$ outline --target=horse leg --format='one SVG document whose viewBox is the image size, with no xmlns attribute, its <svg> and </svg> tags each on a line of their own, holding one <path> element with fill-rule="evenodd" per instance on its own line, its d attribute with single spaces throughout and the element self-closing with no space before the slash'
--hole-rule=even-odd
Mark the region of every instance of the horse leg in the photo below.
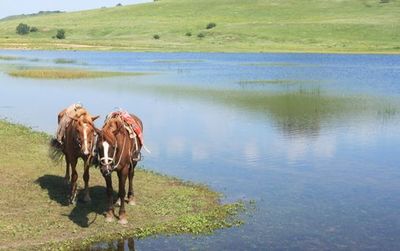
<svg viewBox="0 0 400 251">
<path fill-rule="evenodd" d="M 120 204 L 119 216 L 119 220 L 118 222 L 123 225 L 128 223 L 126 222 L 128 222 L 126 218 L 125 203 L 124 199 L 126 194 L 125 187 L 126 179 L 128 175 L 129 171 L 129 167 L 125 166 L 122 170 L 118 171 L 119 185 L 119 193 L 118 193 L 121 205 Z"/>
<path fill-rule="evenodd" d="M 66 165 L 66 169 L 65 176 L 64 180 L 65 184 L 69 184 L 70 182 L 70 163 L 68 158 L 66 157 L 65 156 Z"/>
<path fill-rule="evenodd" d="M 136 162 L 135 162 L 131 164 L 129 169 L 128 184 L 129 182 L 128 199 L 128 205 L 136 205 L 136 200 L 134 194 L 133 185 L 134 171 L 136 164 Z"/>
<path fill-rule="evenodd" d="M 89 170 L 89 166 L 88 161 L 87 159 L 84 163 L 84 171 L 83 178 L 85 185 L 84 192 L 84 196 L 83 201 L 86 202 L 90 202 L 91 200 L 89 193 L 89 177 L 90 179 Z"/>
<path fill-rule="evenodd" d="M 77 160 L 76 158 L 71 160 L 71 167 L 72 171 L 71 178 L 71 185 L 70 200 L 70 204 L 75 204 L 76 200 L 77 188 L 77 184 L 78 174 L 76 170 Z"/>
<path fill-rule="evenodd" d="M 104 178 L 106 182 L 107 192 L 108 204 L 108 208 L 106 214 L 106 222 L 112 222 L 114 219 L 114 214 L 113 195 L 113 191 L 111 175 L 107 175 L 109 176 L 105 176 Z"/>
</svg>

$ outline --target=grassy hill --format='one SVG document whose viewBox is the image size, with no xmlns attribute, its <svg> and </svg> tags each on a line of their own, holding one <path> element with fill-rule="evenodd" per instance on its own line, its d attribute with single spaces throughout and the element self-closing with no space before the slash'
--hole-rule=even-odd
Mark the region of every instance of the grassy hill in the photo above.
<svg viewBox="0 0 400 251">
<path fill-rule="evenodd" d="M 246 0 L 160 0 L 155 2 L 145 4 L 105 8 L 87 11 L 55 14 L 0 21 L 0 48 L 74 49 L 119 50 L 146 51 L 226 51 L 239 52 L 243 51 L 260 52 L 274 51 L 341 52 L 369 52 L 400 53 L 400 1 L 395 0 Z M 40 31 L 23 36 L 16 34 L 15 29 L 20 22 L 37 27 Z M 66 39 L 60 40 L 51 38 L 56 34 L 56 29 L 66 29 Z M 213 21 L 217 27 L 206 29 L 206 25 Z M 159 39 L 153 37 L 157 34 Z M 191 36 L 185 35 L 191 32 Z"/>
</svg>

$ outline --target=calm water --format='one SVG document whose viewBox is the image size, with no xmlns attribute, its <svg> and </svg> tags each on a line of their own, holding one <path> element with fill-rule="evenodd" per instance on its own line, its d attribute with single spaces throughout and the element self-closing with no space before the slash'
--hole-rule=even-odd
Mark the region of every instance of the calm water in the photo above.
<svg viewBox="0 0 400 251">
<path fill-rule="evenodd" d="M 254 199 L 256 206 L 240 217 L 246 222 L 242 227 L 220 230 L 210 236 L 196 236 L 186 235 L 170 237 L 159 236 L 140 240 L 94 245 L 93 249 L 103 248 L 128 249 L 134 245 L 137 250 L 161 249 L 166 250 L 232 250 L 282 250 L 400 250 L 400 56 L 365 55 L 275 54 L 134 53 L 58 52 L 36 51 L 0 51 L 0 55 L 19 56 L 17 60 L 0 60 L 0 116 L 15 122 L 22 122 L 38 130 L 55 133 L 57 112 L 69 104 L 80 101 L 93 113 L 104 116 L 114 108 L 120 107 L 135 113 L 144 120 L 146 145 L 153 152 L 144 156 L 143 167 L 205 184 L 224 194 L 223 202 Z M 143 76 L 88 80 L 35 80 L 9 77 L 7 73 L 10 69 L 43 66 L 83 68 L 100 70 L 145 72 L 150 74 Z M 54 60 L 60 58 L 74 61 L 68 64 L 56 64 Z"/>
</svg>

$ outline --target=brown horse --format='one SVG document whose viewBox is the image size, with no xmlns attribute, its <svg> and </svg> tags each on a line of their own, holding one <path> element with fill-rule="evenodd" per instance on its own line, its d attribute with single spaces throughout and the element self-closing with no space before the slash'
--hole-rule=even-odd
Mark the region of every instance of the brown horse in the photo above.
<svg viewBox="0 0 400 251">
<path fill-rule="evenodd" d="M 76 168 L 78 158 L 81 158 L 84 162 L 84 171 L 83 178 L 85 185 L 84 196 L 83 201 L 88 202 L 91 200 L 89 193 L 89 168 L 94 152 L 96 138 L 97 138 L 96 129 L 93 122 L 100 116 L 91 117 L 87 111 L 82 106 L 79 111 L 73 117 L 69 117 L 70 121 L 65 130 L 65 134 L 61 148 L 65 156 L 66 166 L 65 181 L 70 183 L 69 203 L 73 204 L 75 202 L 77 191 L 77 183 L 78 175 Z M 65 109 L 58 114 L 58 123 L 65 116 L 71 116 L 66 113 L 66 109 Z"/>
<path fill-rule="evenodd" d="M 133 186 L 134 169 L 137 163 L 140 159 L 140 152 L 143 144 L 141 134 L 143 130 L 142 122 L 137 116 L 123 112 L 114 112 L 108 116 L 106 121 L 101 131 L 99 139 L 97 143 L 98 157 L 100 165 L 100 170 L 105 180 L 107 188 L 108 206 L 106 214 L 106 221 L 111 222 L 114 218 L 114 210 L 113 191 L 111 173 L 114 171 L 118 172 L 119 186 L 118 200 L 120 204 L 119 217 L 119 223 L 123 224 L 127 223 L 125 207 L 125 200 L 126 193 L 125 186 L 127 176 L 129 180 L 129 188 L 127 196 L 127 201 L 129 205 L 135 205 L 135 200 Z"/>
</svg>

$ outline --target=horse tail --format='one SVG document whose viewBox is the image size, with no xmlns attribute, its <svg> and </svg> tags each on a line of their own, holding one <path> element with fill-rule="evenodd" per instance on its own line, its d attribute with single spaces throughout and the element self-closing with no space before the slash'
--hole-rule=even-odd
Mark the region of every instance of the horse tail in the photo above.
<svg viewBox="0 0 400 251">
<path fill-rule="evenodd" d="M 62 147 L 61 145 L 56 138 L 52 138 L 49 143 L 49 157 L 54 163 L 58 164 L 62 159 L 64 155 L 62 151 Z"/>
</svg>

